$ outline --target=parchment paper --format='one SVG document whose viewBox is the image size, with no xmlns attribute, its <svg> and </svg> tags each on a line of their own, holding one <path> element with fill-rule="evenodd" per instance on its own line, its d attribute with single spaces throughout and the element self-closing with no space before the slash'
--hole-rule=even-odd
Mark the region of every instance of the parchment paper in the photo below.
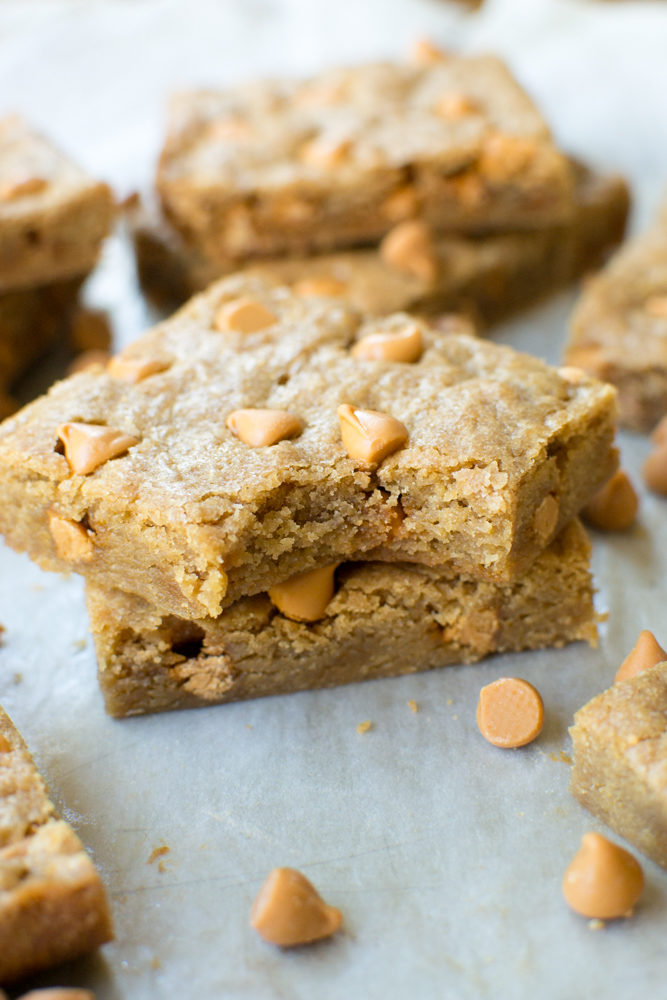
<svg viewBox="0 0 667 1000">
<path fill-rule="evenodd" d="M 667 875 L 646 860 L 646 890 L 635 918 L 595 931 L 568 910 L 559 891 L 563 873 L 585 830 L 604 828 L 568 795 L 569 726 L 574 710 L 610 683 L 618 665 L 645 626 L 667 642 L 667 501 L 643 494 L 640 521 L 629 535 L 594 538 L 599 610 L 608 614 L 597 651 L 578 643 L 565 649 L 494 658 L 478 666 L 196 711 L 115 722 L 104 716 L 79 579 L 45 574 L 25 558 L 0 546 L 0 620 L 8 629 L 0 657 L 0 699 L 31 745 L 61 811 L 74 824 L 104 875 L 114 912 L 117 940 L 97 957 L 62 968 L 39 982 L 90 986 L 101 1000 L 208 997 L 373 1000 L 377 998 L 486 998 L 657 997 L 663 995 L 667 930 Z M 402 54 L 413 38 L 425 34 L 452 48 L 501 51 L 543 107 L 562 145 L 597 165 L 627 172 L 636 194 L 635 229 L 648 221 L 667 178 L 667 11 L 663 3 L 490 0 L 477 15 L 439 0 L 231 1 L 29 2 L 0 2 L 0 111 L 22 111 L 122 194 L 148 184 L 163 128 L 166 97 L 177 86 L 214 84 L 278 72 L 307 72 L 329 64 Z M 322 945 L 283 954 L 262 942 L 248 927 L 249 907 L 264 876 L 275 865 L 298 866 L 345 915 L 345 931 Z M 479 687 L 504 673 L 525 676 L 543 692 L 548 722 L 538 743 L 519 751 L 497 751 L 482 740 L 473 721 Z M 136 289 L 128 246 L 117 236 L 89 290 L 90 301 L 112 309 L 118 347 L 134 338 L 152 320 Z M 558 361 L 574 291 L 494 332 L 495 339 Z M 621 434 L 622 461 L 636 483 L 649 443 L 640 436 Z M 362 736 L 355 727 L 368 718 L 374 726 Z M 157 862 L 148 859 L 161 845 L 170 848 Z"/>
</svg>

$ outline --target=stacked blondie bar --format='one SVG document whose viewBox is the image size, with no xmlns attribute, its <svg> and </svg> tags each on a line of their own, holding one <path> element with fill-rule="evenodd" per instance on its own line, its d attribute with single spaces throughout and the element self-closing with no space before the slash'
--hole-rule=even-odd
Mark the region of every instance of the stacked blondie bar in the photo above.
<svg viewBox="0 0 667 1000">
<path fill-rule="evenodd" d="M 66 331 L 83 281 L 96 263 L 102 241 L 110 229 L 113 211 L 112 193 L 105 184 L 93 180 L 18 117 L 0 118 L 0 394 L 4 391 Z"/>
<path fill-rule="evenodd" d="M 345 302 L 301 293 L 265 278 L 240 274 L 221 280 L 101 368 L 72 376 L 8 421 L 0 429 L 0 527 L 8 542 L 50 569 L 79 571 L 86 576 L 90 615 L 107 709 L 117 715 L 197 705 L 407 672 L 480 658 L 493 651 L 552 646 L 595 635 L 588 543 L 575 515 L 614 470 L 615 392 L 575 370 L 557 371 L 536 359 L 452 329 L 444 333 L 405 313 L 371 320 Z"/>
<path fill-rule="evenodd" d="M 565 285 L 596 265 L 622 236 L 628 208 L 628 189 L 620 177 L 603 177 L 560 154 L 535 107 L 498 58 L 449 56 L 422 44 L 411 63 L 373 65 L 328 71 L 308 81 L 269 81 L 222 92 L 190 92 L 174 98 L 167 139 L 158 168 L 154 203 L 133 205 L 128 212 L 142 285 L 152 296 L 177 305 L 215 279 L 244 267 L 287 284 L 306 283 L 319 292 L 344 297 L 365 312 L 380 315 L 404 309 L 432 315 L 452 310 L 472 313 L 477 321 L 492 322 Z"/>
</svg>

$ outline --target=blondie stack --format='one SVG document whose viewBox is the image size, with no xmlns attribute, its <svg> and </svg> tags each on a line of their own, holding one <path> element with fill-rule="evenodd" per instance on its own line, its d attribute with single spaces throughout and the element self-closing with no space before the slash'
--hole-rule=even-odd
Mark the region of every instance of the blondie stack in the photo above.
<svg viewBox="0 0 667 1000">
<path fill-rule="evenodd" d="M 107 707 L 115 715 L 202 704 L 402 673 L 479 658 L 495 650 L 516 650 L 596 638 L 588 544 L 575 515 L 614 470 L 614 390 L 570 369 L 555 371 L 540 361 L 451 328 L 444 333 L 405 313 L 370 320 L 349 304 L 296 291 L 267 278 L 240 274 L 221 280 L 101 368 L 71 376 L 0 428 L 0 527 L 8 542 L 51 570 L 77 570 L 86 576 L 91 623 Z"/>
<path fill-rule="evenodd" d="M 156 177 L 157 202 L 132 207 L 128 213 L 142 285 L 154 298 L 177 305 L 221 275 L 247 268 L 279 281 L 346 298 L 363 311 L 379 315 L 405 309 L 431 314 L 465 310 L 481 322 L 493 322 L 565 285 L 600 262 L 606 251 L 622 238 L 628 207 L 627 185 L 618 177 L 602 177 L 558 152 L 539 113 L 498 58 L 447 56 L 429 47 L 410 65 L 377 64 L 326 72 L 308 81 L 270 81 L 224 91 L 180 94 L 173 100 L 169 130 Z"/>
<path fill-rule="evenodd" d="M 0 118 L 0 392 L 5 390 L 66 331 L 81 285 L 96 262 L 102 241 L 110 229 L 113 211 L 111 192 L 105 184 L 93 180 L 18 117 Z"/>
</svg>

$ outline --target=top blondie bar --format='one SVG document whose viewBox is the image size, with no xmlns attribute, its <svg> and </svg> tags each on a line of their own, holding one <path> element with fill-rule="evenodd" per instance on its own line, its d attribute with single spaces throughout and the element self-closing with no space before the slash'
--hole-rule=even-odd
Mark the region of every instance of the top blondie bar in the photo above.
<svg viewBox="0 0 667 1000">
<path fill-rule="evenodd" d="M 221 264 L 254 255 L 319 250 L 377 242 L 398 222 L 411 217 L 424 217 L 434 229 L 468 233 L 539 228 L 568 221 L 573 212 L 574 177 L 570 162 L 555 147 L 543 118 L 500 60 L 490 56 L 444 56 L 425 65 L 384 63 L 327 71 L 307 81 L 267 81 L 223 91 L 196 91 L 174 97 L 167 139 L 158 166 L 157 187 L 166 215 L 191 244 Z"/>
<path fill-rule="evenodd" d="M 82 275 L 90 271 L 96 262 L 102 240 L 109 233 L 113 212 L 113 200 L 109 186 L 90 177 L 16 115 L 0 119 L 0 292 L 45 284 Z"/>
<path fill-rule="evenodd" d="M 567 370 L 563 376 L 539 360 L 465 334 L 439 332 L 403 313 L 370 322 L 346 304 L 299 294 L 270 281 L 236 274 L 219 282 L 101 368 L 73 375 L 4 423 L 0 429 L 0 529 L 9 543 L 52 570 L 76 569 L 94 581 L 141 595 L 159 608 L 188 618 L 215 614 L 241 596 L 258 593 L 301 572 L 354 557 L 399 559 L 449 567 L 476 578 L 507 581 L 523 570 L 614 471 L 615 395 L 611 388 Z"/>
</svg>

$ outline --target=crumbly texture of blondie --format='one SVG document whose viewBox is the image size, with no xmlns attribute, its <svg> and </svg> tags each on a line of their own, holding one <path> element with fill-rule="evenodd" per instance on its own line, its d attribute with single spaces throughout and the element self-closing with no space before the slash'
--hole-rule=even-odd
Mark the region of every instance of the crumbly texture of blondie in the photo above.
<svg viewBox="0 0 667 1000">
<path fill-rule="evenodd" d="M 667 868 L 667 662 L 662 662 L 625 681 L 619 682 L 593 699 L 575 714 L 574 725 L 570 730 L 574 747 L 574 760 L 570 789 L 579 802 L 664 868 Z"/>
<path fill-rule="evenodd" d="M 94 866 L 72 828 L 57 817 L 44 783 L 23 740 L 6 713 L 0 707 L 0 984 L 4 985 L 49 967 L 92 951 L 112 938 L 111 920 L 104 889 Z"/>
<path fill-rule="evenodd" d="M 222 606 L 304 571 L 377 548 L 382 557 L 442 565 L 473 576 L 505 581 L 524 569 L 611 474 L 617 461 L 613 445 L 615 402 L 613 389 L 585 378 L 571 381 L 539 360 L 474 337 L 438 332 L 404 314 L 364 323 L 359 313 L 331 300 L 294 295 L 288 288 L 240 275 L 223 280 L 132 345 L 124 356 L 161 361 L 168 367 L 132 385 L 103 370 L 83 372 L 62 382 L 0 427 L 0 529 L 12 546 L 27 552 L 48 569 L 76 569 L 99 582 L 140 594 L 161 608 L 186 617 L 218 614 Z M 387 414 L 404 424 L 409 440 L 376 466 L 350 457 L 343 445 L 337 409 L 342 404 Z M 73 473 L 58 441 L 58 426 L 70 421 L 104 424 L 140 440 L 87 475 Z M 224 425 L 229 413 L 246 408 L 283 409 L 304 422 L 301 434 L 271 446 L 250 448 Z M 349 352 L 357 338 L 373 332 L 402 330 L 417 325 L 425 348 L 416 363 L 361 360 Z M 216 316 L 241 296 L 268 309 L 277 321 L 253 334 L 216 329 Z M 58 556 L 49 525 L 52 515 L 78 523 L 87 558 L 68 562 Z"/>
<path fill-rule="evenodd" d="M 59 281 L 89 272 L 96 262 L 102 240 L 110 230 L 113 214 L 113 200 L 108 186 L 91 178 L 17 116 L 0 119 L 0 292 Z"/>
<path fill-rule="evenodd" d="M 336 575 L 336 591 L 321 621 L 305 624 L 286 619 L 264 595 L 243 598 L 216 618 L 189 621 L 164 614 L 134 595 L 87 584 L 87 600 L 98 659 L 99 677 L 108 713 L 118 716 L 191 707 L 404 674 L 455 663 L 472 663 L 491 653 L 562 645 L 581 638 L 594 644 L 597 634 L 589 568 L 589 545 L 581 525 L 572 521 L 518 582 L 502 586 L 449 575 L 439 569 L 406 564 L 358 563 L 340 565 Z"/>
<path fill-rule="evenodd" d="M 363 311 L 376 316 L 403 309 L 433 314 L 456 310 L 469 313 L 486 325 L 505 317 L 564 286 L 603 261 L 606 254 L 623 237 L 629 204 L 628 187 L 621 177 L 602 176 L 573 161 L 576 182 L 574 215 L 567 224 L 530 232 L 518 232 L 482 237 L 435 235 L 433 242 L 436 265 L 432 279 L 390 266 L 375 247 L 304 257 L 293 256 L 267 260 L 251 270 L 289 284 L 306 279 L 333 279 L 340 284 L 340 294 Z M 230 261 L 224 267 L 187 243 L 154 204 L 135 204 L 125 213 L 134 244 L 140 282 L 146 293 L 160 304 L 177 306 L 219 277 L 238 268 L 244 262 Z"/>
<path fill-rule="evenodd" d="M 636 430 L 649 431 L 667 412 L 667 218 L 663 217 L 652 229 L 621 248 L 599 275 L 592 279 L 585 288 L 571 319 L 569 341 L 565 354 L 567 363 L 576 365 L 598 377 L 615 385 L 618 391 L 620 419 L 623 425 Z"/>
<path fill-rule="evenodd" d="M 10 386 L 53 346 L 62 338 L 67 337 L 83 276 L 45 285 L 0 293 L 0 387 L 5 388 Z"/>
<path fill-rule="evenodd" d="M 312 251 L 375 242 L 404 217 L 422 216 L 436 228 L 469 233 L 522 228 L 532 229 L 567 220 L 573 212 L 573 177 L 569 162 L 554 146 L 542 117 L 500 60 L 492 56 L 449 57 L 428 65 L 375 64 L 329 71 L 306 81 L 263 81 L 220 92 L 200 91 L 178 95 L 172 101 L 169 130 L 157 173 L 157 187 L 166 213 L 183 235 L 210 258 L 224 264 L 230 257 Z"/>
</svg>

